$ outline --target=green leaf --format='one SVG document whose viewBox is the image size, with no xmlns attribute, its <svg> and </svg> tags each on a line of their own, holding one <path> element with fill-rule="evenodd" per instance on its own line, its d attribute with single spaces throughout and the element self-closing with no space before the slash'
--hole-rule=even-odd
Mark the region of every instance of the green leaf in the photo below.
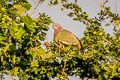
<svg viewBox="0 0 120 80">
<path fill-rule="evenodd" d="M 68 15 L 68 16 L 73 17 L 74 12 L 73 14 L 71 11 Z"/>
<path fill-rule="evenodd" d="M 25 9 L 22 5 L 16 4 L 12 6 L 16 9 L 16 13 L 20 15 L 24 14 L 26 11 L 26 7 Z"/>
<path fill-rule="evenodd" d="M 45 60 L 51 58 L 55 56 L 52 52 L 47 52 L 49 53 L 42 53 L 41 56 L 43 60 Z"/>
<path fill-rule="evenodd" d="M 23 3 L 22 6 L 28 10 L 30 10 L 31 6 L 31 4 L 29 3 Z"/>
<path fill-rule="evenodd" d="M 106 23 L 105 26 L 110 26 L 110 23 Z"/>
<path fill-rule="evenodd" d="M 37 61 L 33 61 L 33 63 L 32 61 L 30 67 L 39 67 L 39 65 Z"/>
</svg>

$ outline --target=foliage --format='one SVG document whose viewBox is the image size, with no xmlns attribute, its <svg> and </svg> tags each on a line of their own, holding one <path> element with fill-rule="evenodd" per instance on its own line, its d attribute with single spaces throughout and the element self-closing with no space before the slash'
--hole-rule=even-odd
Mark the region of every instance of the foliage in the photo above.
<svg viewBox="0 0 120 80">
<path fill-rule="evenodd" d="M 41 46 L 41 41 L 45 40 L 46 36 L 46 30 L 47 32 L 49 28 L 48 27 L 49 24 L 52 23 L 51 19 L 43 13 L 40 13 L 40 16 L 36 19 L 31 18 L 30 15 L 26 14 L 25 17 L 23 14 L 21 14 L 26 12 L 26 10 L 29 10 L 31 6 L 30 5 L 27 1 L 23 0 L 24 1 L 17 1 L 17 0 L 11 3 L 9 3 L 4 0 L 2 0 L 0 6 L 1 6 L 0 11 L 0 72 L 3 73 L 10 72 L 12 76 L 13 75 L 17 75 L 19 76 L 21 80 L 29 78 L 37 78 L 36 74 L 40 73 L 38 76 L 42 74 L 44 74 L 38 78 L 40 78 L 40 77 L 44 78 L 45 76 L 44 67 L 47 63 L 42 59 L 41 58 L 41 54 L 46 53 L 46 54 L 50 54 L 52 53 L 47 53 Z M 49 55 L 48 59 L 50 57 Z M 50 68 L 49 71 L 51 70 Z M 34 77 L 35 75 L 36 77 Z M 30 75 L 32 76 L 29 76 Z"/>
<path fill-rule="evenodd" d="M 120 22 L 120 18 L 119 14 L 118 14 L 111 12 L 110 7 L 106 5 L 107 1 L 105 1 L 101 8 L 100 12 L 98 13 L 98 17 L 91 18 L 90 19 L 88 14 L 82 10 L 82 8 L 77 4 L 77 0 L 73 0 L 73 2 L 69 2 L 68 0 L 51 0 L 48 4 L 48 6 L 63 4 L 61 10 L 69 10 L 68 16 L 72 18 L 74 21 L 78 21 L 84 23 L 82 24 L 86 25 L 86 30 L 84 31 L 84 35 L 85 35 L 81 40 L 82 43 L 84 48 L 84 53 L 80 54 L 76 49 L 77 48 L 71 45 L 66 46 L 62 44 L 59 42 L 50 42 L 52 43 L 44 42 L 43 46 L 44 44 L 45 50 L 42 46 L 42 42 L 46 39 L 46 31 L 50 30 L 49 29 L 48 27 L 53 21 L 44 13 L 39 13 L 39 17 L 37 19 L 31 18 L 31 16 L 25 12 L 29 10 L 30 10 L 31 6 L 27 1 L 28 0 L 1 0 L 0 3 L 0 73 L 5 74 L 9 74 L 9 73 L 13 76 L 17 76 L 22 80 L 28 79 L 29 80 L 48 80 L 51 76 L 52 78 L 56 77 L 62 80 L 67 80 L 68 76 L 77 75 L 84 79 L 85 77 L 89 78 L 101 80 L 114 79 L 119 79 L 120 77 L 120 29 L 118 29 Z M 103 28 L 107 26 L 107 27 L 114 26 L 113 31 L 113 35 L 111 35 L 105 32 Z M 41 0 L 39 1 L 43 2 L 46 0 Z M 110 22 L 106 21 L 110 19 Z M 105 24 L 102 23 L 104 22 Z"/>
</svg>

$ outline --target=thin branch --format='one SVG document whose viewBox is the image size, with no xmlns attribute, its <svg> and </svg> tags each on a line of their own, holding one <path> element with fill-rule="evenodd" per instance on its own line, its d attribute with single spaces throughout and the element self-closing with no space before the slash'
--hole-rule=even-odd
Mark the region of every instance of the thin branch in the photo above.
<svg viewBox="0 0 120 80">
<path fill-rule="evenodd" d="M 117 0 L 115 0 L 115 8 L 117 15 L 118 13 L 118 9 L 117 4 Z"/>
<path fill-rule="evenodd" d="M 34 9 L 31 15 L 33 15 L 37 8 L 38 8 L 39 4 L 43 3 L 42 2 L 41 0 L 38 0 L 38 2 L 34 8 Z"/>
<path fill-rule="evenodd" d="M 67 68 L 66 67 L 67 63 L 67 59 L 68 59 L 70 52 L 71 54 L 72 49 L 70 49 L 66 56 L 66 59 L 64 61 L 64 66 L 62 70 L 62 73 L 60 73 L 64 76 L 65 71 L 69 69 Z"/>
<path fill-rule="evenodd" d="M 109 44 L 113 43 L 111 41 L 107 40 L 105 36 L 102 37 L 104 41 L 108 42 Z M 120 50 L 120 47 L 116 47 L 116 46 L 114 47 Z"/>
</svg>

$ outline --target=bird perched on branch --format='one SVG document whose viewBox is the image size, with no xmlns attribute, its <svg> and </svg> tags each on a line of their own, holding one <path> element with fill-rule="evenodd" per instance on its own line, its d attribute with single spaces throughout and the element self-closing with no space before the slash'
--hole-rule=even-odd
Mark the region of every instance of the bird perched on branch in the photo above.
<svg viewBox="0 0 120 80">
<path fill-rule="evenodd" d="M 60 24 L 56 24 L 54 23 L 52 27 L 53 27 L 54 31 L 54 40 L 57 42 L 58 41 L 66 45 L 73 45 L 77 46 L 80 51 L 80 53 L 83 49 L 82 45 L 79 39 L 71 32 L 65 29 L 63 29 L 63 28 Z"/>
</svg>

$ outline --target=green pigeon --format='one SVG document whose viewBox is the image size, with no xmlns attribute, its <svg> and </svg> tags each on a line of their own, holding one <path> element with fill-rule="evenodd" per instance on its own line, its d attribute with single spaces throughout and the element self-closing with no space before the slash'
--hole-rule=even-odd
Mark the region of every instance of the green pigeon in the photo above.
<svg viewBox="0 0 120 80">
<path fill-rule="evenodd" d="M 81 49 L 82 51 L 83 49 L 82 45 L 79 39 L 71 32 L 65 29 L 63 29 L 63 27 L 59 24 L 54 23 L 52 27 L 53 27 L 54 31 L 54 39 L 56 42 L 59 41 L 64 44 L 67 45 L 73 45 L 77 46 L 81 53 Z"/>
</svg>

